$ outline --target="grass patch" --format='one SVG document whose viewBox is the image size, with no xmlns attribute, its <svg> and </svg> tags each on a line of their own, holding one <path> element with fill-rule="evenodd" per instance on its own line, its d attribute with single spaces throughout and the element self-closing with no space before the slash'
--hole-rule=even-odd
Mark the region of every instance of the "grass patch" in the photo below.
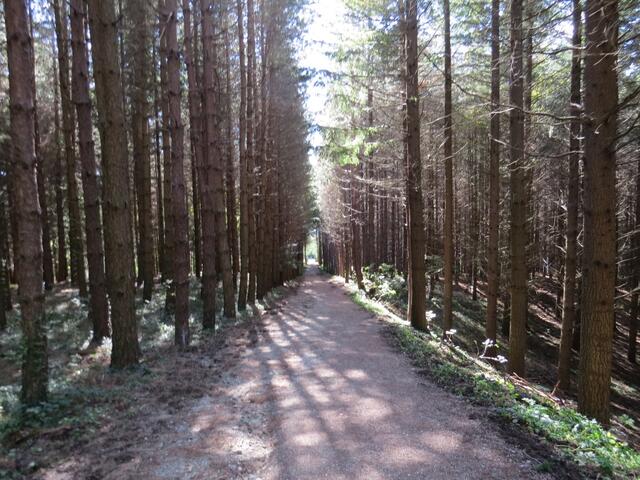
<svg viewBox="0 0 640 480">
<path fill-rule="evenodd" d="M 500 372 L 463 348 L 442 341 L 441 331 L 432 323 L 430 332 L 420 332 L 410 327 L 408 323 L 391 312 L 377 300 L 369 298 L 363 291 L 351 290 L 351 297 L 355 303 L 390 322 L 387 329 L 396 346 L 409 356 L 417 368 L 450 392 L 464 397 L 472 402 L 489 408 L 491 412 L 508 422 L 520 425 L 526 429 L 546 439 L 560 456 L 582 467 L 587 471 L 608 478 L 633 478 L 640 475 L 640 454 L 626 443 L 621 441 L 597 422 L 587 418 L 570 407 L 560 406 L 532 388 L 515 383 L 512 378 Z M 553 471 L 551 462 L 547 460 L 539 465 L 539 471 Z M 462 315 L 467 316 L 471 310 L 464 308 Z"/>
</svg>

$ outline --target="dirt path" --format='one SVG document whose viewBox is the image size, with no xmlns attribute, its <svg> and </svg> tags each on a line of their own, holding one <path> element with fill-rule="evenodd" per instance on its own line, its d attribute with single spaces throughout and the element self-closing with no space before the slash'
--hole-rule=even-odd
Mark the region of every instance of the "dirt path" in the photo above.
<svg viewBox="0 0 640 480">
<path fill-rule="evenodd" d="M 168 429 L 149 441 L 149 445 L 131 460 L 113 471 L 107 478 L 210 479 L 218 478 L 271 479 L 453 479 L 483 478 L 489 479 L 538 478 L 528 458 L 515 447 L 509 445 L 479 418 L 478 411 L 415 374 L 407 360 L 392 350 L 380 333 L 381 324 L 352 302 L 341 287 L 312 268 L 296 292 L 263 316 L 261 324 L 230 342 L 228 354 L 241 350 L 225 362 L 229 368 L 209 393 L 181 412 Z"/>
</svg>

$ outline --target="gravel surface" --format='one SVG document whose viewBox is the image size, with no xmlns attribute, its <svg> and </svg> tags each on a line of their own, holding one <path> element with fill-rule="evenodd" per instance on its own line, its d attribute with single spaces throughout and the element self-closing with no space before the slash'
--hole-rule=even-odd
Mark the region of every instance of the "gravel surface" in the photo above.
<svg viewBox="0 0 640 480">
<path fill-rule="evenodd" d="M 477 419 L 478 410 L 415 374 L 408 360 L 392 350 L 380 333 L 381 325 L 367 312 L 355 305 L 340 287 L 312 269 L 297 294 L 275 318 L 266 324 L 266 342 L 259 346 L 261 361 L 272 372 L 271 382 L 275 398 L 276 442 L 264 474 L 264 479 L 472 479 L 544 478 L 533 471 L 530 460 L 514 447 L 509 445 L 485 423 Z"/>
<path fill-rule="evenodd" d="M 352 302 L 342 285 L 311 267 L 298 289 L 262 315 L 261 319 L 229 339 L 222 354 L 225 359 L 221 375 L 208 386 L 209 393 L 178 412 L 167 429 L 149 439 L 134 458 L 115 469 L 105 478 L 194 479 L 300 480 L 305 479 L 529 479 L 550 477 L 534 472 L 534 462 L 515 446 L 511 445 L 482 419 L 482 411 L 445 392 L 416 373 L 407 359 L 392 349 L 381 334 L 382 324 Z"/>
</svg>

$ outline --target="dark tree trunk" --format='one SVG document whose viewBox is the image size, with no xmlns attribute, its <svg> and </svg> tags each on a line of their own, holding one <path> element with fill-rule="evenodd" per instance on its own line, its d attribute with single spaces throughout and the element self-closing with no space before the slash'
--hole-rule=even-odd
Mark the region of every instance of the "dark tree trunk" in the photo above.
<svg viewBox="0 0 640 480">
<path fill-rule="evenodd" d="M 81 162 L 84 200 L 85 224 L 89 273 L 90 313 L 93 329 L 92 343 L 98 345 L 102 343 L 103 338 L 110 336 L 109 311 L 105 278 L 102 223 L 100 207 L 100 198 L 93 138 L 91 103 L 89 89 L 89 76 L 87 48 L 85 34 L 85 3 L 81 0 L 71 0 L 71 25 L 73 58 L 72 67 L 72 94 L 76 109 L 78 124 L 79 153 Z"/>
<path fill-rule="evenodd" d="M 69 215 L 69 230 L 71 261 L 71 270 L 72 282 L 78 287 L 81 298 L 87 296 L 81 216 L 76 175 L 75 140 L 75 117 L 72 104 L 69 77 L 70 67 L 69 63 L 66 3 L 60 3 L 60 0 L 53 0 L 58 54 L 58 68 L 61 95 L 63 135 L 65 154 L 67 189 L 67 199 Z"/>
<path fill-rule="evenodd" d="M 248 190 L 247 149 L 247 131 L 246 127 L 247 113 L 247 79 L 245 63 L 244 32 L 243 24 L 244 20 L 243 9 L 243 0 L 237 0 L 238 36 L 240 88 L 239 119 L 239 141 L 240 201 L 240 274 L 238 290 L 238 310 L 243 311 L 246 307 L 248 283 L 249 261 L 249 224 L 250 220 L 248 208 L 249 197 Z"/>
<path fill-rule="evenodd" d="M 581 310 L 581 344 L 579 373 L 578 406 L 580 412 L 604 423 L 609 422 L 609 409 L 614 320 L 614 303 L 616 268 L 616 167 L 615 142 L 617 131 L 618 80 L 617 75 L 617 48 L 618 0 L 586 0 L 584 83 L 584 104 L 585 120 L 583 124 L 584 148 L 584 238 Z"/>
<path fill-rule="evenodd" d="M 122 89 L 120 65 L 118 60 L 117 21 L 114 0 L 89 0 L 89 21 L 91 33 L 94 74 L 101 140 L 103 175 L 104 222 L 107 287 L 110 302 L 113 334 L 111 364 L 113 368 L 122 368 L 137 364 L 140 356 L 137 332 L 137 322 L 135 308 L 135 291 L 133 265 L 133 242 L 129 198 L 127 194 L 129 182 L 129 162 L 125 132 L 125 118 L 122 100 Z"/>
<path fill-rule="evenodd" d="M 576 315 L 575 302 L 575 296 L 577 253 L 578 219 L 579 199 L 579 173 L 581 122 L 580 118 L 581 110 L 581 55 L 582 31 L 581 24 L 582 10 L 580 0 L 573 0 L 573 41 L 571 76 L 571 94 L 569 112 L 572 117 L 570 128 L 569 149 L 569 175 L 568 182 L 565 245 L 564 276 L 562 314 L 562 325 L 559 351 L 557 389 L 568 393 L 570 387 L 570 372 L 573 329 Z"/>
<path fill-rule="evenodd" d="M 418 81 L 418 41 L 417 0 L 406 0 L 404 25 L 405 39 L 406 70 L 405 74 L 407 126 L 406 132 L 407 156 L 406 192 L 407 198 L 408 236 L 409 249 L 408 304 L 408 319 L 413 327 L 422 330 L 427 330 L 426 315 L 426 299 L 425 238 L 423 210 L 421 159 L 420 152 L 420 121 Z"/>
<path fill-rule="evenodd" d="M 159 26 L 161 38 L 160 43 L 161 110 L 162 116 L 162 141 L 163 163 L 163 193 L 164 233 L 164 251 L 163 280 L 167 283 L 165 303 L 165 309 L 169 312 L 173 311 L 175 304 L 175 291 L 173 265 L 174 253 L 175 229 L 173 223 L 172 187 L 171 154 L 172 150 L 170 128 L 169 85 L 167 60 L 168 56 L 167 35 L 165 34 L 169 20 L 166 8 L 166 0 L 160 0 L 159 7 L 159 13 L 160 19 Z"/>
<path fill-rule="evenodd" d="M 511 296 L 508 371 L 524 377 L 525 369 L 527 301 L 527 213 L 528 215 L 524 150 L 524 124 L 523 57 L 523 27 L 522 14 L 523 0 L 513 0 L 511 6 L 511 64 L 509 97 L 510 95 L 510 152 L 511 186 L 511 235 L 510 244 L 511 266 Z"/>
<path fill-rule="evenodd" d="M 179 347 L 184 348 L 190 343 L 189 320 L 189 262 L 188 217 L 186 201 L 186 191 L 184 181 L 184 133 L 181 115 L 180 59 L 177 36 L 177 17 L 178 9 L 177 0 L 167 0 L 166 4 L 168 20 L 166 32 L 167 40 L 167 64 L 169 107 L 169 126 L 171 138 L 171 192 L 173 211 L 174 244 L 173 269 L 173 282 L 175 293 L 175 344 Z"/>
<path fill-rule="evenodd" d="M 445 91 L 444 135 L 445 179 L 445 196 L 444 201 L 445 205 L 444 222 L 444 275 L 443 298 L 443 330 L 444 334 L 452 328 L 453 323 L 452 312 L 454 245 L 454 205 L 453 182 L 453 140 L 452 117 L 452 82 L 451 59 L 450 18 L 450 9 L 449 0 L 444 0 L 444 36 L 445 50 L 444 61 Z"/>
<path fill-rule="evenodd" d="M 64 217 L 64 197 L 63 178 L 62 153 L 60 143 L 59 84 L 58 83 L 57 64 L 54 62 L 54 132 L 55 154 L 55 173 L 54 171 L 55 185 L 56 221 L 57 247 L 57 257 L 56 280 L 59 282 L 66 282 L 68 275 L 67 250 Z"/>
<path fill-rule="evenodd" d="M 212 190 L 212 195 L 215 223 L 215 245 L 217 254 L 219 255 L 223 289 L 223 301 L 224 315 L 228 318 L 235 318 L 235 299 L 227 234 L 224 207 L 224 191 L 221 136 L 221 123 L 218 109 L 221 105 L 216 105 L 216 100 L 219 96 L 219 84 L 215 81 L 213 73 L 216 69 L 217 63 L 217 47 L 214 38 L 214 24 L 213 19 L 214 9 L 212 0 L 207 0 L 208 8 L 203 9 L 202 27 L 203 37 L 203 60 L 205 107 L 206 152 L 204 162 L 207 167 L 207 177 L 202 179 Z"/>
<path fill-rule="evenodd" d="M 132 114 L 132 132 L 135 187 L 137 194 L 137 210 L 139 243 L 138 266 L 143 284 L 143 300 L 151 300 L 154 283 L 154 248 L 152 218 L 151 175 L 149 117 L 150 109 L 148 94 L 150 88 L 149 75 L 152 69 L 148 50 L 151 45 L 149 19 L 151 13 L 146 0 L 129 0 L 128 9 L 132 25 L 128 53 L 132 60 L 133 80 L 131 92 Z"/>
<path fill-rule="evenodd" d="M 485 338 L 493 343 L 487 350 L 486 354 L 492 356 L 497 352 L 495 348 L 497 329 L 497 310 L 500 274 L 499 255 L 499 235 L 500 213 L 499 208 L 501 179 L 500 174 L 500 37 L 500 0 L 492 0 L 491 27 L 491 105 L 490 132 L 489 171 L 489 234 L 487 258 L 487 301 Z"/>
<path fill-rule="evenodd" d="M 42 261 L 42 228 L 40 207 L 38 198 L 35 141 L 34 55 L 27 14 L 27 2 L 20 0 L 4 0 L 4 12 L 6 29 L 9 78 L 9 88 L 12 177 L 17 235 L 14 239 L 19 261 L 16 273 L 19 289 L 24 347 L 22 365 L 22 382 L 21 401 L 30 406 L 47 400 L 48 369 L 44 301 Z"/>
</svg>

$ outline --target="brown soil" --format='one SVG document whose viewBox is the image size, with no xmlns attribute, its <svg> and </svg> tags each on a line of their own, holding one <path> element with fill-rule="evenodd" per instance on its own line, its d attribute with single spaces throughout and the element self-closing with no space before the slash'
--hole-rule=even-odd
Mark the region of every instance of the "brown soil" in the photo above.
<svg viewBox="0 0 640 480">
<path fill-rule="evenodd" d="M 263 313 L 259 320 L 230 329 L 225 336 L 184 353 L 164 350 L 146 362 L 156 380 L 147 385 L 131 386 L 140 406 L 132 412 L 116 416 L 88 440 L 74 445 L 67 432 L 59 433 L 64 438 L 39 440 L 39 447 L 65 456 L 51 459 L 31 477 L 47 479 L 103 478 L 108 479 L 318 479 L 481 478 L 485 479 L 551 478 L 535 471 L 538 462 L 497 432 L 479 409 L 447 393 L 415 372 L 408 360 L 393 350 L 381 333 L 382 325 L 348 298 L 344 289 L 312 268 L 299 287 Z"/>
</svg>

